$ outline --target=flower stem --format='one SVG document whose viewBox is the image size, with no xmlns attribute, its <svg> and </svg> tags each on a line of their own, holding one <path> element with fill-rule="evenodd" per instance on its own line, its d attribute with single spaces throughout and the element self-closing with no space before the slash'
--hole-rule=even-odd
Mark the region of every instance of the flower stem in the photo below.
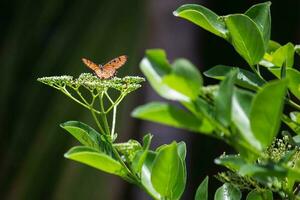
<svg viewBox="0 0 300 200">
<path fill-rule="evenodd" d="M 107 135 L 111 134 L 110 133 L 110 129 L 108 123 L 106 114 L 108 114 L 105 111 L 103 101 L 104 92 L 101 92 L 101 95 L 99 96 L 100 106 L 101 114 L 101 118 L 104 124 L 104 128 L 105 130 Z"/>
<path fill-rule="evenodd" d="M 116 105 L 113 109 L 113 113 L 112 126 L 111 134 L 111 138 L 113 138 L 115 130 L 116 115 L 117 107 Z"/>
</svg>

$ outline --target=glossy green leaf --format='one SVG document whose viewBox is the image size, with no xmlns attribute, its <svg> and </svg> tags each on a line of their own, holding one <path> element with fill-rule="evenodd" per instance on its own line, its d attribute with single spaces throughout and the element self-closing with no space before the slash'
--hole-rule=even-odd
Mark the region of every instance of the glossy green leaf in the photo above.
<svg viewBox="0 0 300 200">
<path fill-rule="evenodd" d="M 100 170 L 105 172 L 108 173 L 118 175 L 124 177 L 126 176 L 126 172 L 122 165 L 120 163 L 104 153 L 98 152 L 94 149 L 89 147 L 79 146 L 77 146 L 72 148 L 66 153 L 64 155 L 66 158 L 80 162 Z"/>
<path fill-rule="evenodd" d="M 179 165 L 180 163 L 180 159 L 178 155 L 177 148 L 177 144 L 178 143 L 174 142 L 169 145 L 166 145 L 160 149 L 154 161 L 152 168 L 151 181 L 153 186 L 158 193 L 162 196 L 167 198 L 171 198 L 172 196 L 177 179 L 178 178 L 174 175 L 179 173 L 180 169 Z"/>
<path fill-rule="evenodd" d="M 224 18 L 227 27 L 229 31 L 231 42 L 235 49 L 251 66 L 256 64 L 263 58 L 265 51 L 264 43 L 263 38 L 256 24 L 248 16 L 241 14 L 232 14 L 234 15 L 229 15 Z"/>
<path fill-rule="evenodd" d="M 267 190 L 264 191 L 252 190 L 247 196 L 246 200 L 273 200 L 273 195 L 271 191 Z"/>
<path fill-rule="evenodd" d="M 185 59 L 176 59 L 172 65 L 172 69 L 171 72 L 163 77 L 163 82 L 171 88 L 190 98 L 194 100 L 195 99 L 199 96 L 201 89 L 202 83 L 202 79 L 201 75 L 195 66 L 187 60 Z"/>
<path fill-rule="evenodd" d="M 196 200 L 208 200 L 208 185 L 209 177 L 207 176 L 198 187 L 196 192 L 195 199 Z"/>
<path fill-rule="evenodd" d="M 217 14 L 205 7 L 200 5 L 192 4 L 187 4 L 180 7 L 175 11 L 173 13 L 174 15 L 188 20 L 192 22 L 206 30 L 216 35 L 226 39 L 227 35 L 226 36 L 227 31 L 224 23 Z"/>
<path fill-rule="evenodd" d="M 249 118 L 250 114 L 250 110 L 253 99 L 253 93 L 248 92 L 244 90 L 236 89 L 235 88 L 232 100 L 232 104 L 231 117 L 233 123 L 239 131 L 237 135 L 232 138 L 236 141 L 232 143 L 237 148 L 241 150 L 243 150 L 239 148 L 245 148 L 254 151 L 260 151 L 262 150 L 262 146 L 261 144 L 255 136 L 251 129 L 250 120 Z M 249 154 L 246 152 L 239 152 L 243 155 L 244 153 Z M 250 159 L 250 155 L 246 156 Z M 239 146 L 242 145 L 243 147 Z"/>
<path fill-rule="evenodd" d="M 70 133 L 82 144 L 86 146 L 94 148 L 99 150 L 100 149 L 99 145 L 100 139 L 100 134 L 95 130 L 86 124 L 83 123 L 78 121 L 70 121 L 60 124 L 61 127 L 66 130 Z"/>
<path fill-rule="evenodd" d="M 171 195 L 172 199 L 176 199 L 179 200 L 183 193 L 185 188 L 187 178 L 186 177 L 186 166 L 185 161 L 180 158 L 180 161 L 178 165 L 178 173 L 176 177 L 175 177 L 176 179 L 175 184 L 173 188 L 173 191 Z"/>
<path fill-rule="evenodd" d="M 287 81 L 285 80 L 276 81 L 270 82 L 264 85 L 254 98 L 252 104 L 250 114 L 250 119 L 251 129 L 256 138 L 258 139 L 263 148 L 268 147 L 272 142 L 277 134 L 279 129 L 283 106 L 286 91 Z"/>
<path fill-rule="evenodd" d="M 232 98 L 234 87 L 234 83 L 236 78 L 237 72 L 235 71 L 231 71 L 221 83 L 216 97 L 215 100 L 216 115 L 216 119 L 221 122 L 224 126 L 229 126 L 231 122 L 231 110 Z"/>
<path fill-rule="evenodd" d="M 154 188 L 151 181 L 151 177 L 153 164 L 156 157 L 157 153 L 152 151 L 149 151 L 147 154 L 146 158 L 143 164 L 141 174 L 141 181 L 145 189 L 151 194 L 158 199 L 160 199 L 161 196 L 160 195 Z"/>
<path fill-rule="evenodd" d="M 215 159 L 215 163 L 219 165 L 223 165 L 224 166 L 232 171 L 239 171 L 242 166 L 246 164 L 245 160 L 238 155 L 223 155 L 225 156 L 220 156 L 220 157 Z"/>
<path fill-rule="evenodd" d="M 233 67 L 222 65 L 217 65 L 204 72 L 204 75 L 208 77 L 213 78 L 220 80 L 222 80 L 225 78 L 226 74 L 233 70 L 236 70 L 237 72 L 236 84 L 249 89 L 255 90 L 262 86 L 265 82 L 264 80 L 263 80 L 255 74 L 251 72 L 237 67 Z"/>
<path fill-rule="evenodd" d="M 137 118 L 151 121 L 179 128 L 183 128 L 189 130 L 199 132 L 203 132 L 208 133 L 212 131 L 212 127 L 211 125 L 206 123 L 202 123 L 202 121 L 195 117 L 194 116 L 194 115 L 167 103 L 161 102 L 152 102 L 138 107 L 132 112 L 132 116 Z"/>
<path fill-rule="evenodd" d="M 171 100 L 175 100 L 179 101 L 190 102 L 191 100 L 189 97 L 173 89 L 165 83 L 163 82 L 163 78 L 166 74 L 170 73 L 171 69 L 169 64 L 167 60 L 165 52 L 163 50 L 155 49 L 151 49 L 153 50 L 148 50 L 146 53 L 146 57 L 141 60 L 140 66 L 141 70 L 146 77 L 149 82 L 154 90 L 161 96 L 164 98 Z"/>
<path fill-rule="evenodd" d="M 265 48 L 265 50 L 268 46 L 270 38 L 271 30 L 271 19 L 270 8 L 271 2 L 263 2 L 265 3 L 260 3 L 255 5 L 248 9 L 245 13 L 245 15 L 249 16 L 256 24 L 261 33 L 263 37 Z"/>
<path fill-rule="evenodd" d="M 217 189 L 217 190 L 214 197 L 214 200 L 240 200 L 242 196 L 241 191 L 239 189 L 232 185 L 228 183 L 225 183 L 224 185 Z"/>
</svg>

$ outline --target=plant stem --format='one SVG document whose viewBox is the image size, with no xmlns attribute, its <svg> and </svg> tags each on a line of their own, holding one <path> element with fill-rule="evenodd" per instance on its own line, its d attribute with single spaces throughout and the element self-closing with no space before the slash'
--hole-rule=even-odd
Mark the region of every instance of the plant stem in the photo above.
<svg viewBox="0 0 300 200">
<path fill-rule="evenodd" d="M 299 111 L 300 111 L 300 106 L 291 100 L 288 99 L 287 102 L 288 104 Z"/>
<path fill-rule="evenodd" d="M 107 136 L 108 135 L 110 134 L 110 130 L 107 119 L 106 115 L 107 113 L 105 111 L 103 101 L 104 92 L 101 92 L 101 95 L 99 96 L 100 106 L 101 114 L 101 118 L 104 124 L 104 128 L 106 132 Z"/>
<path fill-rule="evenodd" d="M 96 96 L 93 96 L 93 99 L 91 104 L 90 105 L 90 110 L 95 121 L 99 129 L 102 134 L 105 134 L 105 132 L 100 123 L 94 111 L 93 110 L 92 106 L 93 106 Z"/>
<path fill-rule="evenodd" d="M 126 95 L 127 94 L 122 93 L 118 98 L 105 112 L 106 113 L 110 112 L 111 108 L 112 109 L 119 104 Z"/>
<path fill-rule="evenodd" d="M 87 105 L 83 103 L 74 97 L 68 92 L 66 88 L 62 88 L 64 89 L 58 89 L 65 94 L 67 96 L 79 104 L 86 108 L 90 110 L 90 107 Z M 95 113 L 100 114 L 100 113 L 99 111 L 92 108 Z"/>
<path fill-rule="evenodd" d="M 111 137 L 112 139 L 115 131 L 115 127 L 116 117 L 117 106 L 116 105 L 113 109 L 113 113 L 112 126 L 111 135 Z"/>
</svg>

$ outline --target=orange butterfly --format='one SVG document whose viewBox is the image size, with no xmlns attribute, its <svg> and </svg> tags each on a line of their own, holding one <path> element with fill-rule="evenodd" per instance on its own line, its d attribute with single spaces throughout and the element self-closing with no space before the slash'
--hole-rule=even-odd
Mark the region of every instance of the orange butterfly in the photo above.
<svg viewBox="0 0 300 200">
<path fill-rule="evenodd" d="M 115 58 L 104 65 L 102 66 L 100 63 L 99 65 L 85 58 L 82 58 L 83 63 L 89 68 L 94 71 L 97 76 L 101 79 L 107 79 L 112 77 L 116 74 L 116 70 L 125 64 L 127 60 L 127 56 L 126 55 L 122 55 L 116 58 Z"/>
</svg>

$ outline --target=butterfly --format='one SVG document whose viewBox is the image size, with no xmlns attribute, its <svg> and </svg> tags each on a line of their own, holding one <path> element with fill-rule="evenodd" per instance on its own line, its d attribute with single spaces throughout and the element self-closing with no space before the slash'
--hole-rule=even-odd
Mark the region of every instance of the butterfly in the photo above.
<svg viewBox="0 0 300 200">
<path fill-rule="evenodd" d="M 116 58 L 115 58 L 104 65 L 102 66 L 100 63 L 99 65 L 85 58 L 82 58 L 83 63 L 89 68 L 94 71 L 95 74 L 101 79 L 108 79 L 112 77 L 116 74 L 116 70 L 118 69 L 125 64 L 127 60 L 127 56 L 126 55 L 122 55 Z"/>
</svg>

